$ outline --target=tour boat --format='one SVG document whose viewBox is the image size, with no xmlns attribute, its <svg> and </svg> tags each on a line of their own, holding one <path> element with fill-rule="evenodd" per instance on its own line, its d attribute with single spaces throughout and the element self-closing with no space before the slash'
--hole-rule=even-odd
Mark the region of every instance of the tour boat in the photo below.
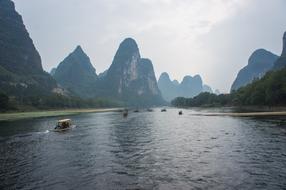
<svg viewBox="0 0 286 190">
<path fill-rule="evenodd" d="M 153 109 L 149 108 L 146 110 L 149 112 L 153 112 Z"/>
<path fill-rule="evenodd" d="M 128 109 L 124 109 L 123 113 L 123 117 L 127 117 L 128 115 Z"/>
<path fill-rule="evenodd" d="M 160 110 L 162 111 L 160 112 L 164 112 L 168 111 L 164 108 Z"/>
<path fill-rule="evenodd" d="M 54 129 L 54 131 L 59 132 L 68 130 L 77 126 L 73 125 L 72 124 L 71 119 L 62 119 L 64 120 L 59 120 L 57 123 L 57 125 Z"/>
</svg>

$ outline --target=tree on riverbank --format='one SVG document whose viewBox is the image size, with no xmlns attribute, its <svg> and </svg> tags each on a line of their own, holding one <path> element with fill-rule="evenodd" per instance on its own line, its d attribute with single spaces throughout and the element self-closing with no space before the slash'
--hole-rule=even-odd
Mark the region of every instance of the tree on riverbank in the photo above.
<svg viewBox="0 0 286 190">
<path fill-rule="evenodd" d="M 6 110 L 9 109 L 9 97 L 8 96 L 4 94 L 0 94 L 0 111 Z"/>
<path fill-rule="evenodd" d="M 80 108 L 103 108 L 118 107 L 123 106 L 121 102 L 116 101 L 104 98 L 88 99 L 83 99 L 76 97 L 69 97 L 56 94 L 47 96 L 35 96 L 13 97 L 9 97 L 4 94 L 0 94 L 0 112 L 13 111 L 18 111 L 41 110 L 53 109 Z"/>
</svg>

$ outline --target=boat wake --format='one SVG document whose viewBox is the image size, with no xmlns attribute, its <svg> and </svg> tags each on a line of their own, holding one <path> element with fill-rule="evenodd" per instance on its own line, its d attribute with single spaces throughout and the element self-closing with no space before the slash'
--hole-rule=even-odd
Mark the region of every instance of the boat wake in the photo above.
<svg viewBox="0 0 286 190">
<path fill-rule="evenodd" d="M 33 132 L 29 133 L 32 135 L 33 134 L 38 134 L 39 135 L 43 134 L 47 134 L 51 131 L 49 130 L 44 130 L 46 131 Z"/>
<path fill-rule="evenodd" d="M 47 130 L 43 132 L 42 133 L 46 134 L 50 132 L 50 130 Z"/>
</svg>

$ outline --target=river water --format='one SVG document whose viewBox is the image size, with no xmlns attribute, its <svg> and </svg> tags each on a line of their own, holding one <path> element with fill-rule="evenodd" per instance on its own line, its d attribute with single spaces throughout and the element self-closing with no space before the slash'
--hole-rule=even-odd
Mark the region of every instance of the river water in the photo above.
<svg viewBox="0 0 286 190">
<path fill-rule="evenodd" d="M 168 109 L 166 113 L 156 109 L 152 112 L 130 113 L 127 118 L 123 118 L 120 112 L 82 114 L 70 117 L 78 127 L 63 133 L 52 132 L 51 130 L 59 117 L 35 119 L 0 123 L 0 189 L 131 189 L 257 189 L 286 189 L 286 129 L 285 118 L 237 118 L 225 116 L 205 116 L 193 115 L 203 110 L 183 110 L 184 114 L 179 117 L 177 109 Z"/>
</svg>

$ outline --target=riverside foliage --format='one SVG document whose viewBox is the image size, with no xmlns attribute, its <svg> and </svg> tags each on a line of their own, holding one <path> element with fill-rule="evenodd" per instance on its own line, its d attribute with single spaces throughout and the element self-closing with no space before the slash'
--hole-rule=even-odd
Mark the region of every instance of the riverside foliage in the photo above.
<svg viewBox="0 0 286 190">
<path fill-rule="evenodd" d="M 175 99 L 171 102 L 173 106 L 184 107 L 189 107 L 212 106 L 286 106 L 286 68 L 280 70 L 268 72 L 265 76 L 258 80 L 253 81 L 252 83 L 235 91 L 233 91 L 229 94 L 222 94 L 218 95 L 206 92 L 202 93 L 197 96 L 193 98 L 187 98 L 179 97 Z"/>
</svg>

